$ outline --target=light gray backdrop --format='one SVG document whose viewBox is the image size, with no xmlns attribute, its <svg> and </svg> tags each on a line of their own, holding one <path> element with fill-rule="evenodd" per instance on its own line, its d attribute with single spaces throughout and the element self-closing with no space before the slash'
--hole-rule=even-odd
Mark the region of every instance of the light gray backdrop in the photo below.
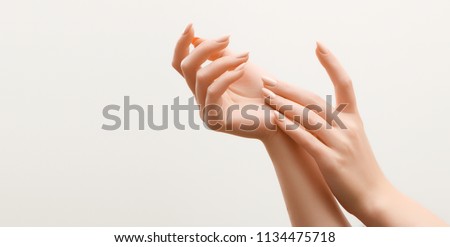
<svg viewBox="0 0 450 247">
<path fill-rule="evenodd" d="M 173 46 L 187 23 L 193 22 L 198 34 L 208 38 L 231 34 L 231 47 L 238 51 L 250 51 L 251 61 L 263 67 L 280 78 L 310 89 L 323 96 L 332 93 L 331 84 L 315 57 L 315 40 L 323 41 L 341 60 L 354 80 L 360 107 L 371 142 L 380 164 L 387 175 L 398 188 L 450 222 L 450 155 L 449 105 L 450 64 L 449 1 L 284 1 L 146 1 L 142 0 L 4 1 L 0 2 L 0 226 L 289 226 L 288 217 L 272 165 L 260 142 L 208 131 L 177 130 L 171 125 L 166 131 L 134 130 L 103 131 L 100 126 L 107 121 L 102 117 L 102 108 L 109 104 L 123 105 L 123 97 L 127 94 L 136 105 L 155 105 L 160 120 L 161 105 L 170 103 L 178 95 L 183 103 L 191 94 L 183 80 L 170 66 Z"/>
</svg>

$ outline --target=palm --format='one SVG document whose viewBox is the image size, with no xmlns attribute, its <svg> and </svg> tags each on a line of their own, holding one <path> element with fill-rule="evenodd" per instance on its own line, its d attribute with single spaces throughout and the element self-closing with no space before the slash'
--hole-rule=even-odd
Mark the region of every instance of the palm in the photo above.
<svg viewBox="0 0 450 247">
<path fill-rule="evenodd" d="M 244 137 L 253 138 L 258 138 L 260 139 L 269 136 L 275 132 L 270 130 L 268 126 L 264 124 L 269 121 L 270 114 L 267 107 L 264 102 L 264 98 L 261 92 L 262 84 L 261 77 L 265 73 L 255 65 L 248 62 L 245 68 L 245 72 L 243 76 L 231 85 L 222 97 L 221 104 L 224 114 L 233 107 L 234 108 L 238 107 L 239 110 L 232 111 L 232 119 L 227 130 L 224 132 Z M 243 114 L 243 110 L 247 109 L 247 116 Z"/>
</svg>

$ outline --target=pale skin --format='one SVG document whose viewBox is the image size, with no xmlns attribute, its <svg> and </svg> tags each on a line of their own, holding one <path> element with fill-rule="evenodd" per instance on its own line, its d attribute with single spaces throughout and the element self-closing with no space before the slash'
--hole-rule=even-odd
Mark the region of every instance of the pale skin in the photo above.
<svg viewBox="0 0 450 247">
<path fill-rule="evenodd" d="M 310 125 L 302 122 L 302 118 L 294 118 L 308 105 L 325 106 L 325 101 L 309 91 L 295 87 L 290 84 L 263 76 L 268 74 L 248 61 L 248 53 L 235 54 L 228 49 L 229 37 L 224 37 L 214 40 L 195 39 L 192 25 L 188 25 L 176 45 L 172 65 L 184 78 L 195 97 L 202 111 L 201 117 L 211 129 L 239 136 L 258 139 L 263 142 L 272 160 L 282 191 L 291 222 L 293 226 L 350 226 L 335 200 L 335 196 L 343 207 L 356 216 L 366 225 L 387 226 L 420 225 L 445 225 L 442 221 L 422 207 L 394 189 L 386 179 L 378 166 L 364 132 L 362 122 L 357 111 L 356 102 L 350 79 L 336 59 L 323 45 L 318 44 L 317 56 L 327 71 L 335 87 L 337 103 L 348 104 L 339 115 L 348 129 L 341 129 L 333 123 L 327 123 L 325 112 L 308 112 L 308 119 L 315 124 L 331 125 L 331 129 L 321 128 L 317 130 L 308 129 Z M 278 128 L 269 129 L 263 124 L 266 111 L 261 109 L 255 110 L 252 115 L 258 117 L 260 125 L 250 131 L 241 129 L 241 124 L 250 124 L 248 119 L 242 117 L 239 111 L 232 111 L 232 121 L 218 120 L 204 113 L 209 106 L 218 104 L 224 112 L 234 106 L 263 105 L 267 108 L 274 108 L 273 112 L 281 111 L 281 113 L 268 115 Z M 283 111 L 285 105 L 294 107 L 292 111 Z M 287 125 L 299 127 L 293 130 L 288 130 Z M 207 65 L 203 65 L 206 61 L 212 61 Z M 285 119 L 278 116 L 285 114 Z"/>
<path fill-rule="evenodd" d="M 222 121 L 212 121 L 211 126 L 217 123 L 234 127 L 228 131 L 223 127 L 215 130 L 239 136 L 257 139 L 263 142 L 273 162 L 286 204 L 291 222 L 293 226 L 349 226 L 348 222 L 322 176 L 315 161 L 302 147 L 295 145 L 294 141 L 281 131 L 268 129 L 263 124 L 264 111 L 260 109 L 252 114 L 260 119 L 261 125 L 251 131 L 244 131 L 238 126 L 248 121 L 235 112 L 232 122 L 228 124 Z M 192 25 L 188 25 L 176 45 L 172 66 L 183 76 L 194 95 L 201 109 L 208 105 L 220 105 L 224 112 L 232 105 L 246 106 L 251 104 L 264 105 L 264 98 L 261 92 L 262 85 L 261 76 L 267 74 L 248 61 L 248 53 L 236 55 L 227 49 L 229 41 L 228 37 L 223 37 L 216 40 L 194 40 L 194 31 Z M 209 65 L 201 66 L 208 59 L 213 60 Z M 191 50 L 193 40 L 196 46 Z M 210 120 L 201 115 L 204 121 Z"/>
<path fill-rule="evenodd" d="M 323 44 L 317 43 L 316 54 L 320 62 L 327 72 L 334 85 L 337 105 L 347 106 L 340 111 L 340 118 L 344 124 L 344 128 L 334 123 L 327 123 L 324 112 L 307 111 L 307 118 L 302 114 L 305 106 L 311 104 L 319 105 L 325 110 L 325 102 L 317 97 L 315 102 L 308 102 L 302 90 L 287 83 L 268 78 L 263 78 L 264 84 L 263 92 L 268 99 L 268 103 L 278 112 L 274 116 L 277 126 L 308 152 L 316 161 L 327 183 L 336 197 L 344 208 L 357 217 L 365 224 L 369 226 L 447 226 L 444 222 L 429 211 L 395 189 L 382 173 L 375 158 L 364 130 L 363 123 L 359 115 L 352 83 L 350 78 L 334 55 Z M 294 106 L 292 110 L 279 113 L 282 105 L 289 105 Z M 321 129 L 311 128 L 317 123 L 322 125 Z"/>
</svg>

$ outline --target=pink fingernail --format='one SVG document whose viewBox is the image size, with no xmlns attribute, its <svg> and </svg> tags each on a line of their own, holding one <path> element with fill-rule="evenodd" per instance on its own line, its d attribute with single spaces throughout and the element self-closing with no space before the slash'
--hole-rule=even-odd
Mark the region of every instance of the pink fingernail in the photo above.
<svg viewBox="0 0 450 247">
<path fill-rule="evenodd" d="M 216 42 L 220 43 L 225 42 L 229 40 L 230 35 L 226 35 L 228 36 L 224 36 L 218 39 L 216 39 Z"/>
<path fill-rule="evenodd" d="M 240 64 L 237 68 L 236 66 L 235 71 L 239 71 L 244 69 L 246 64 L 247 63 L 244 63 Z"/>
<path fill-rule="evenodd" d="M 329 53 L 329 50 L 321 43 L 317 41 L 316 43 L 317 47 L 317 49 L 320 53 L 325 55 Z"/>
<path fill-rule="evenodd" d="M 183 33 L 183 35 L 187 34 L 191 29 L 193 25 L 192 23 L 189 23 L 186 27 Z"/>
<path fill-rule="evenodd" d="M 196 47 L 202 43 L 203 41 L 202 39 L 198 37 L 194 37 L 191 43 L 192 43 L 194 47 Z"/>
<path fill-rule="evenodd" d="M 246 52 L 242 53 L 236 56 L 236 58 L 243 58 L 248 57 L 249 53 L 250 52 Z"/>
<path fill-rule="evenodd" d="M 273 87 L 276 86 L 277 82 L 277 81 L 268 77 L 264 76 L 263 75 L 262 80 L 265 86 Z"/>
</svg>

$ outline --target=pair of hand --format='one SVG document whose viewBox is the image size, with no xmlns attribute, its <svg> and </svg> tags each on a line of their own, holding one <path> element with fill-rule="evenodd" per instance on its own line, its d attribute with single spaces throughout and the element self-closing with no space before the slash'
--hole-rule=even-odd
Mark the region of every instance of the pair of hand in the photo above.
<svg viewBox="0 0 450 247">
<path fill-rule="evenodd" d="M 268 109 L 270 107 L 264 105 L 264 99 L 261 92 L 262 85 L 261 76 L 262 71 L 256 66 L 248 61 L 250 53 L 246 52 L 239 54 L 235 54 L 227 48 L 229 41 L 229 37 L 227 36 L 214 40 L 205 40 L 194 37 L 194 32 L 192 25 L 188 25 L 183 34 L 176 44 L 172 65 L 185 79 L 190 89 L 193 93 L 200 108 L 200 116 L 205 123 L 212 129 L 244 137 L 254 138 L 262 140 L 267 139 L 278 131 L 268 129 L 265 125 L 266 117 L 270 116 L 264 108 Z M 212 105 L 220 107 L 224 116 L 221 120 L 205 119 L 207 111 L 203 111 Z M 248 105 L 264 106 L 254 110 L 251 114 L 255 119 L 254 121 L 241 115 L 241 110 Z M 250 130 L 241 127 L 244 125 L 253 125 L 255 121 L 259 124 Z M 205 66 L 201 65 L 208 61 L 213 61 Z M 191 44 L 196 48 L 190 51 Z M 229 111 L 232 116 L 227 116 Z M 230 110 L 233 108 L 237 110 Z"/>
<path fill-rule="evenodd" d="M 417 224 L 442 225 L 441 221 L 396 191 L 384 176 L 378 165 L 365 133 L 363 124 L 359 115 L 351 79 L 335 57 L 324 45 L 317 43 L 316 55 L 328 74 L 334 86 L 336 99 L 335 108 L 316 94 L 288 83 L 267 77 L 266 73 L 248 61 L 248 53 L 235 54 L 228 49 L 229 37 L 223 37 L 216 40 L 206 40 L 195 38 L 192 25 L 188 25 L 176 46 L 172 65 L 185 79 L 200 106 L 202 119 L 210 126 L 217 126 L 216 130 L 240 136 L 259 139 L 266 142 L 278 135 L 287 135 L 301 148 L 307 151 L 315 160 L 328 186 L 343 207 L 368 225 L 413 225 L 418 222 L 408 220 L 412 215 L 396 218 L 389 214 L 389 207 L 397 206 L 389 203 L 394 201 L 398 204 L 407 203 L 414 209 L 412 213 L 420 212 L 424 217 Z M 252 130 L 242 129 L 242 125 L 250 124 L 248 118 L 243 117 L 240 111 L 233 111 L 232 117 L 209 119 L 205 111 L 211 105 L 218 105 L 224 113 L 230 108 L 237 105 L 241 108 L 247 105 L 263 105 L 252 113 L 260 124 Z M 268 128 L 266 116 L 279 128 Z M 272 114 L 267 115 L 266 108 L 271 108 Z M 190 51 L 191 44 L 195 48 Z M 201 66 L 209 60 L 209 64 Z M 214 120 L 212 125 L 209 120 Z"/>
</svg>

